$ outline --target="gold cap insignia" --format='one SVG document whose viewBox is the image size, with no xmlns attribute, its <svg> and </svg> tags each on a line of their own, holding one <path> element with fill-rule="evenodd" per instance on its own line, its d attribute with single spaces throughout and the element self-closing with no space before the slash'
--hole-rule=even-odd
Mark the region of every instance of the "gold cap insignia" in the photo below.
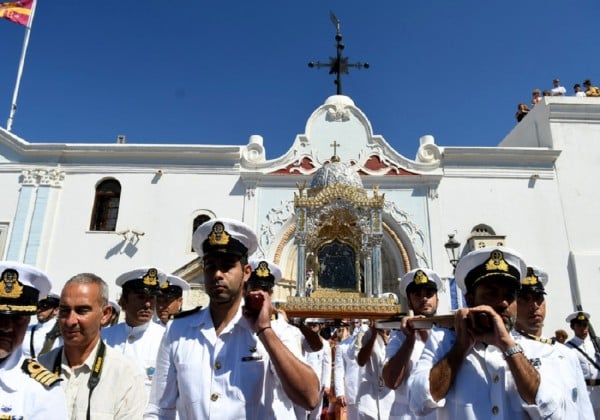
<svg viewBox="0 0 600 420">
<path fill-rule="evenodd" d="M 417 270 L 419 271 L 416 271 L 414 276 L 413 278 L 413 282 L 418 285 L 427 283 L 429 280 L 429 279 L 425 273 L 421 270 Z"/>
<path fill-rule="evenodd" d="M 230 240 L 230 235 L 225 231 L 224 226 L 221 222 L 216 222 L 213 226 L 210 234 L 208 237 L 209 244 L 212 246 L 219 245 L 227 245 Z"/>
<path fill-rule="evenodd" d="M 143 278 L 143 284 L 149 286 L 157 286 L 158 284 L 158 274 L 157 269 L 151 267 Z"/>
<path fill-rule="evenodd" d="M 268 265 L 268 263 L 264 261 L 261 261 L 258 265 L 255 271 L 256 275 L 259 277 L 267 277 L 271 274 Z"/>
<path fill-rule="evenodd" d="M 531 286 L 536 285 L 539 283 L 539 278 L 535 274 L 532 268 L 528 266 L 527 271 L 527 275 L 523 281 L 523 285 Z"/>
<path fill-rule="evenodd" d="M 501 271 L 508 272 L 509 268 L 504 258 L 502 251 L 496 250 L 491 252 L 490 257 L 485 266 L 487 271 Z"/>
<path fill-rule="evenodd" d="M 583 313 L 578 313 L 577 318 L 575 319 L 580 320 L 582 321 L 587 320 L 587 319 Z"/>
<path fill-rule="evenodd" d="M 18 280 L 19 275 L 17 271 L 12 269 L 6 269 L 2 274 L 0 281 L 0 297 L 18 298 L 22 295 L 23 291 L 23 286 Z"/>
<path fill-rule="evenodd" d="M 162 284 L 160 286 L 161 289 L 167 289 L 170 285 L 169 281 L 168 280 L 166 281 Z"/>
</svg>

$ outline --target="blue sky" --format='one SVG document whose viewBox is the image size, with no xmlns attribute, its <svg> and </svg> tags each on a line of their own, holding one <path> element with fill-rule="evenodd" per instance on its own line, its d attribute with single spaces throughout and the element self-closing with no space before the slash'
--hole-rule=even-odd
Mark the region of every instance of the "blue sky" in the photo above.
<svg viewBox="0 0 600 420">
<path fill-rule="evenodd" d="M 406 157 L 414 159 L 420 135 L 432 134 L 440 146 L 495 146 L 513 128 L 517 103 L 530 101 L 533 88 L 547 89 L 558 76 L 571 95 L 573 84 L 589 78 L 600 85 L 599 25 L 600 3 L 596 0 L 567 1 L 551 0 L 505 1 L 422 0 L 366 1 L 350 0 L 258 1 L 140 0 L 39 0 L 22 80 L 13 132 L 30 142 L 113 143 L 119 134 L 126 134 L 128 143 L 215 144 L 245 145 L 252 134 L 263 135 L 268 158 L 277 157 L 288 149 L 297 134 L 304 132 L 306 120 L 336 90 L 328 71 L 307 68 L 310 60 L 325 60 L 335 54 L 335 31 L 328 14 L 331 9 L 340 18 L 346 56 L 352 61 L 367 61 L 372 67 L 367 70 L 354 70 L 343 79 L 343 90 L 369 118 L 374 130 Z M 6 126 L 25 29 L 8 21 L 0 21 L 3 52 L 0 67 L 0 125 Z"/>
</svg>

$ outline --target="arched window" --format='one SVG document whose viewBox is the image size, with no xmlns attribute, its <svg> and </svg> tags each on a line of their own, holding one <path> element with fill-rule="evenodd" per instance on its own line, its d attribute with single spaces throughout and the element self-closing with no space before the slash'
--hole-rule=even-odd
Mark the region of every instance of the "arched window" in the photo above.
<svg viewBox="0 0 600 420">
<path fill-rule="evenodd" d="M 110 179 L 102 182 L 97 185 L 91 222 L 90 226 L 90 230 L 95 231 L 113 231 L 116 229 L 119 207 L 121 191 L 121 185 L 116 179 Z"/>
<path fill-rule="evenodd" d="M 204 214 L 200 214 L 194 218 L 193 223 L 192 236 L 193 238 L 193 234 L 199 226 L 211 219 L 210 215 Z M 194 251 L 193 246 L 190 248 L 192 252 Z"/>
</svg>

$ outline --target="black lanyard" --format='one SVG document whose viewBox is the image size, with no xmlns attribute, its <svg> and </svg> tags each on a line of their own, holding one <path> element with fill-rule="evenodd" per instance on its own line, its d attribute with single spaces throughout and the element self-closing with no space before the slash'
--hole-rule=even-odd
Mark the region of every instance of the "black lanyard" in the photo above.
<svg viewBox="0 0 600 420">
<path fill-rule="evenodd" d="M 565 344 L 580 352 L 596 369 L 600 370 L 600 366 L 581 348 L 570 341 Z"/>
<path fill-rule="evenodd" d="M 88 386 L 89 390 L 86 416 L 86 420 L 90 420 L 90 409 L 92 392 L 99 382 L 102 369 L 104 363 L 106 346 L 104 342 L 101 339 L 92 368 L 91 374 L 88 380 Z M 60 376 L 61 374 L 62 353 L 63 347 L 58 352 L 58 353 L 54 363 L 53 370 L 56 375 Z"/>
<path fill-rule="evenodd" d="M 30 342 L 30 357 L 33 359 L 37 358 L 36 357 L 36 355 L 34 345 L 34 334 L 39 324 L 34 324 L 31 329 Z"/>
</svg>

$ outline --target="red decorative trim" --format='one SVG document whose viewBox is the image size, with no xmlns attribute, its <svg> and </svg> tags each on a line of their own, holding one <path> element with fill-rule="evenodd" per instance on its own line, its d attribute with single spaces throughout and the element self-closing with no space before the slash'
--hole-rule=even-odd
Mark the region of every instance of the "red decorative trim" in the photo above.
<svg viewBox="0 0 600 420">
<path fill-rule="evenodd" d="M 315 168 L 311 158 L 305 156 L 301 161 L 299 165 L 292 163 L 285 167 L 275 171 L 269 173 L 272 174 L 287 174 L 291 173 L 299 168 L 299 167 L 306 170 L 310 170 Z"/>
<path fill-rule="evenodd" d="M 393 166 L 385 165 L 381 160 L 380 156 L 376 155 L 371 155 L 362 167 L 368 170 L 375 172 L 382 172 L 386 175 L 402 176 L 403 175 L 416 175 L 415 173 L 408 171 L 404 169 Z M 363 170 L 358 170 L 359 174 L 364 175 L 369 175 Z"/>
</svg>

